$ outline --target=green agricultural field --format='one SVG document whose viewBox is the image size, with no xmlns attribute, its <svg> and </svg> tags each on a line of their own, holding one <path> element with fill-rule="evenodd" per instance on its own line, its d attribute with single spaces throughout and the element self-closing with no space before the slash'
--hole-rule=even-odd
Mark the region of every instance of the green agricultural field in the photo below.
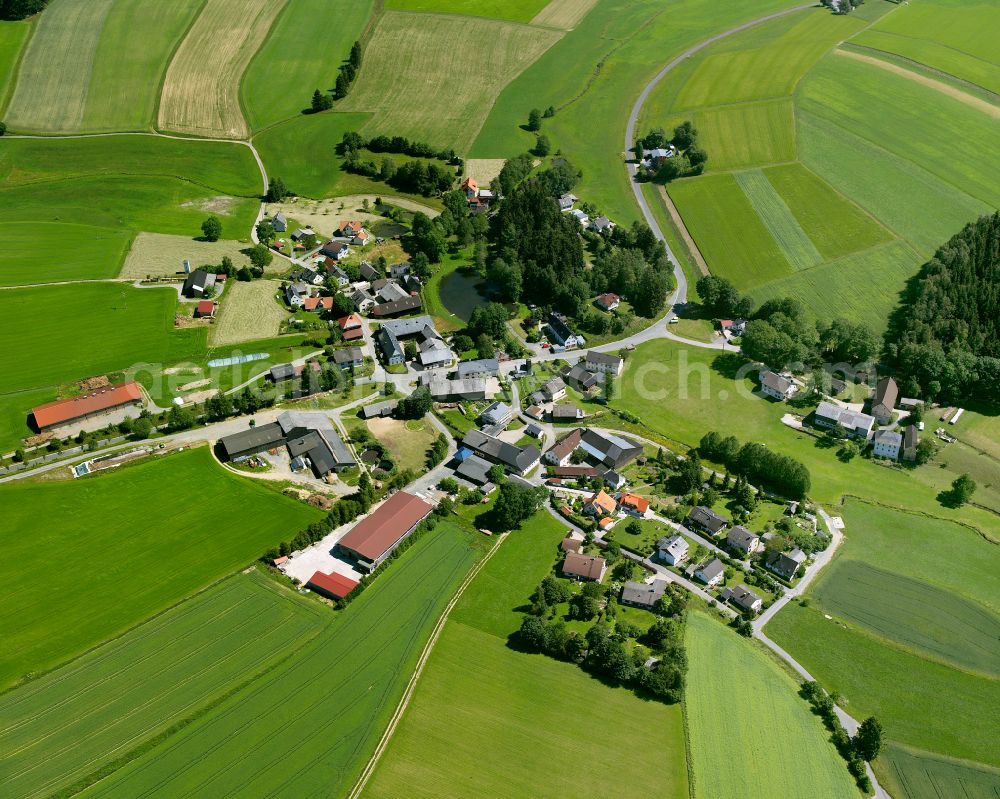
<svg viewBox="0 0 1000 799">
<path fill-rule="evenodd" d="M 473 17 L 421 15 L 389 11 L 380 18 L 367 45 L 360 73 L 347 98 L 338 104 L 338 109 L 375 114 L 363 132 L 405 136 L 443 148 L 450 147 L 464 153 L 471 146 L 497 94 L 513 79 L 561 37 L 556 31 Z M 476 69 L 467 69 L 470 63 L 478 64 Z"/>
<path fill-rule="evenodd" d="M 777 796 L 843 797 L 853 795 L 855 790 L 845 764 L 829 741 L 820 720 L 810 712 L 807 704 L 797 696 L 797 684 L 762 651 L 716 621 L 697 611 L 688 615 L 686 643 L 689 661 L 686 698 L 692 767 L 698 796 L 741 796 L 750 799 L 770 799 Z M 720 664 L 726 664 L 724 671 L 739 673 L 742 679 L 720 679 Z M 736 742 L 743 744 L 738 752 L 733 749 Z"/>
<path fill-rule="evenodd" d="M 321 605 L 306 601 L 257 572 L 228 579 L 64 667 L 24 687 L 0 696 L 0 762 L 7 790 L 18 796 L 49 795 L 93 780 L 108 763 L 118 760 L 171 726 L 200 713 L 228 691 L 267 670 L 304 645 L 330 621 Z"/>
<path fill-rule="evenodd" d="M 688 796 L 680 707 L 639 700 L 629 691 L 607 687 L 572 665 L 509 649 L 506 638 L 521 624 L 519 609 L 554 563 L 565 527 L 542 511 L 520 529 L 510 534 L 468 587 L 452 613 L 400 725 L 364 793 L 365 797 L 500 795 L 525 798 L 537 795 L 539 782 L 545 781 L 547 795 L 562 797 L 603 797 L 624 791 L 678 797 Z M 596 772 L 577 768 L 578 762 L 615 762 L 619 768 Z M 573 724 L 566 724 L 566 703 L 574 704 Z M 644 767 L 653 760 L 662 765 L 655 770 Z M 481 754 L 488 749 L 494 756 L 484 760 Z"/>
<path fill-rule="evenodd" d="M 920 167 L 978 200 L 994 207 L 1000 204 L 1000 163 L 993 156 L 992 146 L 996 140 L 996 122 L 987 115 L 931 88 L 878 68 L 852 59 L 831 56 L 817 64 L 802 85 L 798 99 L 800 110 L 822 118 Z M 941 158 L 941 142 L 949 142 L 949 157 Z"/>
<path fill-rule="evenodd" d="M 856 44 L 898 55 L 982 87 L 995 93 L 1000 93 L 1000 58 L 997 53 L 995 32 L 1000 24 L 1000 9 L 995 2 L 964 3 L 953 0 L 927 0 L 914 5 L 907 5 L 880 20 L 870 29 L 862 33 L 852 41 Z"/>
<path fill-rule="evenodd" d="M 864 627 L 876 636 L 917 654 L 969 671 L 1000 677 L 1000 653 L 995 645 L 1000 638 L 1000 617 L 981 606 L 919 580 L 901 576 L 861 561 L 841 559 L 823 574 L 823 578 L 813 591 L 814 598 L 825 609 L 852 624 Z"/>
<path fill-rule="evenodd" d="M 699 132 L 699 143 L 710 156 L 705 169 L 710 173 L 795 160 L 795 140 L 792 101 L 786 97 L 775 101 L 701 109 L 673 116 L 663 126 L 670 131 L 682 121 L 691 120 Z"/>
<path fill-rule="evenodd" d="M 956 510 L 943 507 L 935 498 L 958 475 L 953 471 L 932 466 L 908 471 L 881 467 L 861 457 L 844 464 L 821 441 L 783 425 L 780 419 L 790 409 L 786 404 L 769 402 L 754 395 L 756 370 L 735 353 L 689 348 L 664 339 L 639 346 L 628 358 L 618 396 L 611 405 L 638 415 L 644 423 L 638 432 L 649 431 L 685 447 L 695 446 L 706 432 L 713 430 L 745 440 L 760 441 L 805 463 L 812 475 L 811 497 L 818 502 L 833 504 L 846 495 L 859 495 L 891 506 L 967 522 L 995 539 L 1000 539 L 1000 524 L 995 514 L 968 506 Z"/>
<path fill-rule="evenodd" d="M 9 96 L 13 88 L 16 69 L 21 52 L 32 30 L 32 21 L 12 22 L 0 22 L 0 118 L 4 114 Z"/>
<path fill-rule="evenodd" d="M 42 672 L 107 640 L 245 564 L 321 516 L 318 510 L 281 496 L 252 481 L 229 474 L 215 463 L 206 447 L 158 457 L 113 472 L 70 482 L 14 483 L 0 488 L 0 513 L 9 532 L 4 550 L 9 554 L 0 568 L 6 593 L 0 616 L 7 643 L 0 654 L 0 686 L 9 685 L 25 674 Z M 168 486 L 197 486 L 202 497 L 225 497 L 225 501 L 186 502 Z"/>
<path fill-rule="evenodd" d="M 524 22 L 529 22 L 550 0 L 386 0 L 385 8 L 402 11 L 432 12 L 469 15 Z"/>
<path fill-rule="evenodd" d="M 730 280 L 740 289 L 747 289 L 792 274 L 793 270 L 778 244 L 755 210 L 749 198 L 732 174 L 702 176 L 672 183 L 669 191 L 688 229 L 714 273 Z"/>
<path fill-rule="evenodd" d="M 348 55 L 353 42 L 359 39 L 372 10 L 372 0 L 295 0 L 285 6 L 272 28 L 266 40 L 252 60 L 243 77 L 240 89 L 242 105 L 251 129 L 255 131 L 297 116 L 308 107 L 314 90 L 328 91 L 334 86 L 339 65 Z M 303 39 L 304 30 L 309 30 L 308 39 Z"/>
<path fill-rule="evenodd" d="M 62 223 L 27 222 L 9 226 L 4 235 L 3 249 L 0 249 L 0 285 L 20 285 L 86 279 L 112 278 L 117 275 L 129 246 L 132 237 L 129 232 L 113 229 Z M 72 251 L 67 253 L 66 240 L 73 241 Z"/>
<path fill-rule="evenodd" d="M 538 655 L 525 655 L 508 648 L 502 639 L 460 623 L 448 623 L 405 716 L 363 795 L 371 798 L 498 796 L 525 799 L 538 796 L 542 784 L 545 797 L 564 798 L 643 794 L 670 798 L 688 796 L 681 708 L 638 700 L 629 690 L 606 687 L 575 666 Z M 610 768 L 581 768 L 581 763 L 614 763 Z"/>
<path fill-rule="evenodd" d="M 5 121 L 12 130 L 31 132 L 62 132 L 78 130 L 82 123 L 91 74 L 103 24 L 115 0 L 57 0 L 41 17 L 23 55 L 13 96 L 7 108 Z"/>
<path fill-rule="evenodd" d="M 822 261 L 822 257 L 791 212 L 788 206 L 761 170 L 751 170 L 734 174 L 737 183 L 747 197 L 756 213 L 793 268 L 803 270 L 817 265 Z"/>
<path fill-rule="evenodd" d="M 995 799 L 1000 791 L 1000 770 L 957 760 L 935 756 L 930 753 L 890 743 L 875 766 L 880 783 L 897 799 L 941 799 L 945 797 L 961 797 L 965 799 Z"/>
<path fill-rule="evenodd" d="M 966 224 L 990 210 L 990 206 L 931 173 L 924 164 L 911 161 L 903 154 L 893 154 L 884 149 L 885 143 L 862 138 L 858 131 L 842 128 L 836 123 L 802 111 L 797 116 L 800 153 L 805 165 L 837 190 L 850 198 L 897 234 L 909 241 L 924 259 Z M 916 272 L 918 260 L 912 268 Z"/>
<path fill-rule="evenodd" d="M 824 260 L 831 260 L 879 245 L 892 240 L 892 235 L 874 219 L 845 197 L 832 189 L 829 184 L 819 178 L 800 163 L 795 163 L 765 168 L 762 172 Z"/>
<path fill-rule="evenodd" d="M 844 257 L 766 284 L 748 292 L 758 304 L 772 298 L 791 297 L 799 300 L 817 316 L 831 314 L 869 325 L 875 331 L 881 333 L 885 330 L 890 314 L 897 307 L 906 282 L 918 270 L 921 259 L 906 242 L 897 240 L 885 245 Z M 865 292 L 859 292 L 859 286 L 865 286 Z"/>
<path fill-rule="evenodd" d="M 1000 726 L 1000 681 L 972 675 L 893 647 L 855 627 L 849 627 L 835 619 L 825 619 L 822 609 L 790 604 L 769 623 L 766 630 L 772 638 L 792 653 L 826 689 L 846 697 L 848 711 L 858 719 L 873 715 L 880 717 L 889 739 L 933 752 L 995 766 L 1000 765 L 1000 759 L 992 737 L 982 733 Z"/>
<path fill-rule="evenodd" d="M 254 138 L 254 143 L 272 175 L 281 176 L 287 186 L 301 196 L 320 199 L 341 195 L 377 193 L 386 188 L 384 184 L 341 170 L 342 159 L 334 151 L 345 132 L 360 130 L 372 116 L 366 113 L 323 113 L 293 119 L 269 128 Z"/>
<path fill-rule="evenodd" d="M 483 550 L 484 538 L 456 523 L 442 522 L 422 539 L 343 612 L 336 614 L 314 642 L 295 651 L 289 659 L 147 754 L 135 760 L 82 795 L 89 797 L 177 796 L 188 791 L 201 795 L 254 794 L 346 795 L 371 754 L 402 693 L 421 650 L 446 603 Z"/>
</svg>

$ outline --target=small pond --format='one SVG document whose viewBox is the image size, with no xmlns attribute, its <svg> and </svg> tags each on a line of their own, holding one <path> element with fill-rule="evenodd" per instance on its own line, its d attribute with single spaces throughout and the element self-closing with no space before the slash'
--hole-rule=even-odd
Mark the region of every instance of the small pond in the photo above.
<svg viewBox="0 0 1000 799">
<path fill-rule="evenodd" d="M 439 291 L 441 300 L 444 306 L 463 321 L 468 322 L 474 309 L 486 301 L 481 291 L 483 281 L 479 274 L 472 271 L 456 270 L 444 278 L 441 282 Z"/>
</svg>

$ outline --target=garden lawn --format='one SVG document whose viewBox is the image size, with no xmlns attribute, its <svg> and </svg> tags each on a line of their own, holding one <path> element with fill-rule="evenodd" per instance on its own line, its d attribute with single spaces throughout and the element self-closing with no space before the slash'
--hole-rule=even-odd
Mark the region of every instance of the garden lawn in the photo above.
<svg viewBox="0 0 1000 799">
<path fill-rule="evenodd" d="M 19 796 L 49 794 L 93 779 L 104 765 L 121 757 L 169 727 L 196 714 L 221 695 L 267 669 L 312 639 L 330 620 L 320 604 L 304 601 L 288 589 L 254 570 L 248 575 L 236 575 L 43 678 L 0 696 L 0 753 L 7 790 Z"/>
<path fill-rule="evenodd" d="M 896 309 L 907 280 L 916 273 L 921 262 L 920 256 L 904 241 L 898 240 L 857 253 L 775 280 L 751 290 L 749 294 L 756 303 L 760 304 L 771 298 L 791 297 L 797 299 L 818 317 L 835 316 L 866 324 L 878 334 L 884 333 L 891 313 Z"/>
<path fill-rule="evenodd" d="M 1000 681 L 973 675 L 899 649 L 853 625 L 846 626 L 838 620 L 825 618 L 822 608 L 801 606 L 793 603 L 785 607 L 766 627 L 767 633 L 796 657 L 828 691 L 840 694 L 849 701 L 845 708 L 856 718 L 878 715 L 889 739 L 938 753 L 997 766 L 1000 762 L 994 739 L 982 731 L 996 729 L 1000 723 Z"/>
<path fill-rule="evenodd" d="M 373 117 L 364 130 L 365 134 L 403 135 L 439 148 L 453 148 L 463 155 L 473 142 L 496 96 L 508 83 L 559 39 L 559 32 L 475 17 L 424 15 L 387 11 L 382 15 L 366 47 L 359 75 L 347 98 L 337 105 L 342 110 L 373 112 Z"/>
<path fill-rule="evenodd" d="M 158 128 L 200 136 L 227 138 L 247 138 L 250 132 L 240 106 L 240 84 L 244 71 L 267 36 L 271 26 L 285 4 L 285 0 L 207 0 L 197 18 L 176 50 L 165 76 L 158 111 Z M 312 43 L 304 41 L 299 45 L 308 48 Z"/>
<path fill-rule="evenodd" d="M 793 273 L 793 269 L 737 180 L 730 174 L 718 174 L 677 181 L 669 185 L 669 193 L 676 205 L 688 229 L 715 275 L 727 278 L 739 289 L 745 290 Z"/>
<path fill-rule="evenodd" d="M 437 429 L 427 421 L 419 420 L 402 420 L 387 418 L 370 420 L 365 424 L 373 436 L 387 448 L 398 468 L 402 470 L 411 469 L 419 473 L 425 471 L 428 450 L 438 435 Z"/>
<path fill-rule="evenodd" d="M 797 695 L 797 684 L 754 642 L 745 641 L 718 621 L 700 612 L 688 613 L 686 643 L 689 662 L 686 696 L 691 761 L 698 795 L 715 797 L 738 796 L 748 799 L 770 799 L 779 795 L 840 798 L 857 794 L 844 762 L 831 744 L 819 718 L 811 713 L 808 704 Z"/>
<path fill-rule="evenodd" d="M 940 799 L 944 797 L 961 797 L 965 799 L 995 799 L 1000 789 L 1000 770 L 934 755 L 930 753 L 897 744 L 891 742 L 874 765 L 880 782 L 892 796 L 901 799 Z"/>
<path fill-rule="evenodd" d="M 0 514 L 4 519 L 6 558 L 0 568 L 6 596 L 0 614 L 7 644 L 0 653 L 0 686 L 9 685 L 25 674 L 42 672 L 103 642 L 253 560 L 266 550 L 321 517 L 321 513 L 243 478 L 233 476 L 217 465 L 206 447 L 157 457 L 118 470 L 69 482 L 35 484 L 16 482 L 0 488 Z M 195 486 L 206 501 L 189 501 L 169 486 Z"/>
<path fill-rule="evenodd" d="M 26 222 L 8 226 L 4 233 L 3 247 L 0 251 L 0 285 L 10 286 L 73 280 L 112 278 L 117 275 L 129 246 L 132 234 L 121 230 L 63 223 Z M 67 239 L 74 243 L 68 252 L 66 245 Z"/>
<path fill-rule="evenodd" d="M 32 30 L 32 20 L 15 22 L 4 21 L 0 22 L 0 116 L 3 116 L 10 93 L 13 89 L 16 67 L 23 48 Z"/>
<path fill-rule="evenodd" d="M 413 670 L 417 658 L 449 598 L 483 551 L 484 539 L 458 523 L 442 522 L 413 546 L 344 611 L 336 614 L 312 643 L 296 650 L 288 660 L 165 742 L 83 794 L 88 797 L 176 796 L 189 791 L 199 795 L 264 794 L 346 795 L 377 744 Z"/>
<path fill-rule="evenodd" d="M 152 129 L 164 76 L 172 54 L 204 5 L 203 0 L 175 0 L 165 3 L 160 0 L 117 0 L 106 15 L 93 61 L 80 130 L 97 132 Z"/>
<path fill-rule="evenodd" d="M 995 93 L 1000 93 L 1000 58 L 997 54 L 995 33 L 1000 25 L 1000 8 L 993 2 L 964 3 L 953 0 L 928 0 L 913 6 L 903 6 L 854 39 L 854 43 L 898 55 L 982 87 Z"/>
<path fill-rule="evenodd" d="M 314 89 L 326 92 L 334 87 L 340 63 L 347 59 L 353 42 L 359 39 L 372 10 L 372 0 L 295 0 L 286 5 L 274 24 L 266 40 L 257 52 L 243 76 L 240 88 L 242 105 L 251 129 L 255 131 L 296 116 L 309 107 Z M 304 40 L 302 32 L 308 30 L 308 37 Z"/>
<path fill-rule="evenodd" d="M 386 0 L 385 6 L 389 9 L 404 11 L 433 12 L 469 15 L 524 22 L 530 21 L 547 4 L 549 0 Z"/>
<path fill-rule="evenodd" d="M 630 690 L 606 686 L 574 666 L 537 655 L 526 655 L 508 647 L 506 638 L 520 626 L 521 611 L 535 587 L 551 571 L 565 527 L 543 510 L 506 538 L 468 587 L 453 611 L 401 723 L 363 795 L 372 797 L 500 795 L 525 798 L 538 796 L 538 785 L 544 784 L 547 797 L 598 797 L 633 792 L 675 797 L 688 797 L 681 708 L 638 699 Z M 607 770 L 579 769 L 580 757 L 586 762 L 613 761 L 619 768 Z M 566 725 L 566 706 L 573 705 L 573 724 Z M 655 760 L 661 767 L 649 770 L 648 763 Z M 488 749 L 495 755 L 484 759 L 482 753 Z"/>
</svg>

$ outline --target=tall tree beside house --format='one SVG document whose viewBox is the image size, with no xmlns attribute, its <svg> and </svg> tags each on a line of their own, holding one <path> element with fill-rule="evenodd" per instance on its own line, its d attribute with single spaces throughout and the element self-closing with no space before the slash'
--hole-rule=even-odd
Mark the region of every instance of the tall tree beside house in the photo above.
<svg viewBox="0 0 1000 799">
<path fill-rule="evenodd" d="M 276 234 L 271 221 L 267 219 L 264 219 L 258 222 L 255 229 L 259 242 L 266 245 L 270 244 L 275 238 Z"/>
<path fill-rule="evenodd" d="M 268 190 L 265 196 L 265 201 L 274 203 L 282 201 L 292 194 L 286 187 L 281 177 L 271 177 L 269 180 Z"/>
</svg>

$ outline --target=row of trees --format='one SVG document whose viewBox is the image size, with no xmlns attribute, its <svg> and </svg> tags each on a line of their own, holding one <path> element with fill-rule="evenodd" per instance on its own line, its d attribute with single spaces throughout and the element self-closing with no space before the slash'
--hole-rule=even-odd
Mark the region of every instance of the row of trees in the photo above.
<svg viewBox="0 0 1000 799">
<path fill-rule="evenodd" d="M 815 713 L 819 715 L 831 733 L 831 739 L 838 751 L 848 764 L 848 770 L 855 779 L 859 788 L 866 796 L 871 793 L 872 787 L 866 772 L 864 763 L 875 759 L 884 746 L 882 725 L 876 717 L 869 717 L 863 721 L 853 739 L 849 737 L 836 714 L 834 700 L 816 681 L 809 681 L 802 684 L 800 693 L 811 705 Z"/>
<path fill-rule="evenodd" d="M 347 96 L 360 68 L 362 59 L 362 48 L 359 41 L 355 41 L 352 47 L 347 60 L 340 66 L 333 90 L 324 92 L 317 88 L 313 93 L 307 113 L 317 113 L 331 109 L 335 100 L 340 100 Z"/>
<path fill-rule="evenodd" d="M 742 444 L 733 436 L 724 437 L 713 430 L 702 437 L 697 451 L 708 460 L 723 464 L 735 475 L 744 477 L 753 484 L 768 487 L 785 496 L 795 499 L 805 498 L 811 488 L 811 476 L 806 466 L 793 458 L 777 453 L 760 443 L 750 442 Z"/>
<path fill-rule="evenodd" d="M 901 376 L 901 389 L 904 394 L 948 402 L 973 399 L 994 403 L 1000 391 L 1000 232 L 1000 211 L 968 225 L 940 248 L 922 268 L 892 319 L 887 336 L 886 357 Z"/>
</svg>

